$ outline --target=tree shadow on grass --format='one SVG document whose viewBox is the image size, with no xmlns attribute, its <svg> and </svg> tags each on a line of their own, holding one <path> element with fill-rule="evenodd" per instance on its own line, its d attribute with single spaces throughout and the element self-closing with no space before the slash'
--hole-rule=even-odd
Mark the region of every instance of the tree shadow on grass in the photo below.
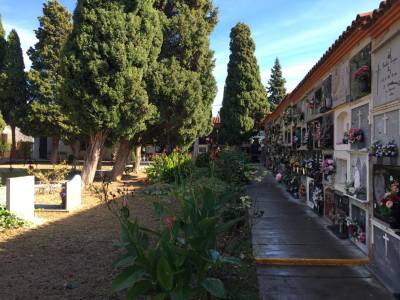
<svg viewBox="0 0 400 300">
<path fill-rule="evenodd" d="M 109 296 L 112 279 L 116 274 L 112 266 L 113 261 L 119 256 L 118 252 L 112 249 L 112 242 L 119 239 L 119 225 L 117 220 L 110 212 L 104 203 L 100 203 L 87 210 L 68 215 L 64 218 L 24 232 L 10 239 L 4 241 L 0 234 L 0 299 L 120 299 L 116 296 Z M 134 197 L 129 197 L 129 205 L 132 215 L 141 223 L 154 228 L 159 224 L 153 212 L 152 202 L 141 193 L 135 193 Z"/>
</svg>

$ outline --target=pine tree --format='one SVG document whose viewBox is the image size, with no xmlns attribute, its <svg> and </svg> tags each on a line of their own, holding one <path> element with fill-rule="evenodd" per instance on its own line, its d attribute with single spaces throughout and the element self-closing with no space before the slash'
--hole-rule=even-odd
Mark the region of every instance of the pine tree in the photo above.
<svg viewBox="0 0 400 300">
<path fill-rule="evenodd" d="M 159 113 L 159 118 L 152 131 L 152 136 L 157 138 L 158 142 L 162 144 L 185 146 L 191 145 L 197 137 L 207 135 L 212 129 L 211 119 L 212 111 L 212 103 L 216 94 L 216 83 L 212 73 L 214 66 L 213 53 L 210 49 L 209 38 L 217 23 L 217 12 L 210 0 L 199 0 L 195 1 L 181 0 L 174 1 L 163 1 L 158 8 L 164 13 L 164 38 L 158 66 L 149 79 L 149 90 L 153 103 L 157 106 Z"/>
<path fill-rule="evenodd" d="M 51 159 L 52 163 L 56 163 L 58 159 L 58 154 L 59 140 L 64 137 L 72 133 L 76 133 L 77 129 L 72 126 L 67 113 L 62 110 L 59 89 L 63 81 L 63 78 L 60 71 L 61 56 L 61 52 L 66 40 L 72 29 L 71 14 L 56 0 L 50 0 L 43 5 L 43 15 L 38 18 L 40 26 L 35 32 L 38 40 L 35 46 L 28 49 L 28 54 L 32 62 L 32 67 L 28 74 L 30 96 L 32 100 L 29 106 L 22 129 L 24 133 L 37 137 L 46 136 L 52 137 L 52 150 Z"/>
<path fill-rule="evenodd" d="M 228 73 L 225 84 L 223 100 L 223 105 L 220 112 L 221 118 L 221 132 L 222 138 L 226 143 L 237 145 L 249 138 L 262 119 L 268 111 L 269 105 L 266 92 L 261 82 L 259 67 L 255 55 L 255 44 L 251 37 L 250 28 L 241 22 L 231 29 L 230 39 L 231 37 L 230 46 L 231 53 L 228 65 Z"/>
<path fill-rule="evenodd" d="M 268 97 L 271 104 L 271 109 L 275 109 L 280 103 L 286 95 L 286 90 L 285 85 L 286 81 L 284 78 L 283 79 L 281 66 L 278 58 L 276 58 L 273 68 L 271 70 L 271 76 L 268 82 Z"/>
<path fill-rule="evenodd" d="M 148 113 L 140 107 L 148 105 L 143 78 L 146 66 L 154 44 L 152 40 L 156 35 L 152 29 L 154 13 L 148 6 L 153 2 L 149 0 L 125 1 L 79 0 L 73 18 L 73 30 L 66 44 L 62 61 L 62 70 L 65 77 L 62 92 L 65 105 L 73 114 L 73 118 L 83 132 L 89 139 L 82 175 L 84 186 L 92 183 L 101 151 L 107 135 L 120 129 L 125 119 L 142 121 L 142 114 Z M 127 117 L 128 110 L 132 114 Z"/>
<path fill-rule="evenodd" d="M 12 29 L 7 38 L 7 44 L 4 59 L 4 65 L 1 73 L 0 104 L 0 109 L 3 115 L 4 121 L 12 128 L 12 135 L 11 160 L 14 160 L 16 156 L 16 141 L 15 130 L 19 123 L 20 116 L 24 115 L 24 111 L 26 108 L 27 94 L 26 77 L 24 69 L 24 64 L 22 51 L 19 37 L 16 31 Z"/>
</svg>

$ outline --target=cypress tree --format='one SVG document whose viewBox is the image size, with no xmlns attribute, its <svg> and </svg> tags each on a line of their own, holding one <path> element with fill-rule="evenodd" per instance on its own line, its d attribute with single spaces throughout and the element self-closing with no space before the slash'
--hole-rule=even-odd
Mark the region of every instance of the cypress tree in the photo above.
<svg viewBox="0 0 400 300">
<path fill-rule="evenodd" d="M 212 111 L 212 103 L 215 97 L 217 89 L 215 80 L 212 73 L 214 66 L 213 53 L 210 49 L 209 38 L 217 23 L 217 11 L 210 0 L 199 0 L 193 1 L 185 0 L 167 1 L 158 2 L 158 8 L 164 13 L 164 40 L 157 68 L 149 79 L 149 90 L 152 101 L 157 107 L 159 112 L 159 118 L 152 131 L 160 144 L 187 146 L 191 144 L 197 137 L 207 135 L 212 129 L 211 119 Z"/>
<path fill-rule="evenodd" d="M 58 159 L 58 154 L 59 140 L 73 132 L 78 130 L 72 126 L 67 114 L 62 110 L 59 89 L 63 81 L 63 78 L 60 71 L 61 56 L 61 52 L 66 40 L 72 29 L 71 14 L 56 0 L 50 0 L 43 5 L 43 15 L 38 18 L 40 26 L 35 32 L 38 41 L 35 46 L 28 49 L 28 54 L 32 62 L 32 67 L 28 74 L 30 96 L 32 100 L 28 108 L 23 128 L 24 133 L 37 137 L 46 136 L 52 137 L 52 150 L 51 159 L 52 163 L 56 163 Z"/>
<path fill-rule="evenodd" d="M 26 77 L 24 69 L 24 64 L 22 51 L 19 37 L 16 31 L 12 29 L 7 38 L 7 44 L 4 59 L 4 64 L 1 76 L 0 110 L 6 123 L 11 126 L 12 134 L 11 160 L 15 160 L 16 150 L 16 139 L 15 132 L 16 128 L 19 124 L 20 116 L 24 115 L 24 109 L 26 109 L 27 94 Z"/>
<path fill-rule="evenodd" d="M 117 129 L 113 132 L 114 138 L 119 137 L 119 147 L 117 152 L 116 159 L 112 172 L 112 179 L 116 180 L 122 175 L 127 161 L 134 145 L 140 144 L 140 135 L 146 130 L 149 123 L 153 121 L 157 114 L 156 107 L 150 103 L 146 87 L 147 87 L 145 79 L 154 67 L 160 52 L 162 43 L 162 26 L 159 13 L 153 6 L 153 1 L 135 1 L 141 6 L 132 10 L 128 7 L 129 13 L 132 17 L 128 39 L 132 42 L 131 51 L 128 58 L 133 64 L 135 75 L 135 80 L 131 83 L 136 85 L 132 89 L 132 101 L 126 101 L 121 107 L 121 115 L 120 122 Z"/>
<path fill-rule="evenodd" d="M 228 65 L 228 73 L 225 84 L 223 100 L 223 105 L 220 112 L 221 118 L 221 134 L 224 141 L 229 144 L 237 145 L 249 138 L 256 127 L 268 111 L 269 105 L 266 92 L 261 82 L 259 67 L 255 55 L 255 44 L 251 37 L 250 28 L 241 22 L 231 29 L 230 39 L 231 37 L 230 46 L 231 53 Z"/>
<path fill-rule="evenodd" d="M 271 70 L 271 76 L 268 82 L 268 86 L 267 88 L 269 101 L 271 105 L 271 109 L 275 109 L 280 103 L 286 95 L 286 90 L 285 85 L 286 81 L 284 78 L 283 79 L 281 66 L 278 58 L 276 58 L 273 68 Z"/>
<path fill-rule="evenodd" d="M 150 0 L 127 1 L 79 0 L 73 16 L 73 30 L 66 43 L 62 60 L 62 70 L 65 77 L 62 93 L 66 108 L 73 113 L 73 118 L 83 132 L 89 139 L 82 175 L 84 185 L 92 184 L 101 150 L 108 134 L 118 130 L 125 119 L 134 120 L 140 120 L 147 112 L 139 108 L 147 104 L 147 98 L 144 92 L 143 74 L 151 51 L 148 47 L 151 43 L 139 44 L 155 35 L 152 31 L 152 22 L 146 22 L 153 18 L 153 13 L 148 8 Z M 133 114 L 127 118 L 127 111 Z"/>
<path fill-rule="evenodd" d="M 5 36 L 5 31 L 2 23 L 1 16 L 0 17 L 0 87 L 2 87 L 2 82 L 1 82 L 4 77 L 4 74 L 2 74 L 4 68 L 6 49 L 7 46 Z M 6 124 L 1 113 L 0 114 L 0 131 L 2 132 L 6 126 Z M 4 90 L 0 90 L 0 93 L 4 92 L 2 91 Z"/>
</svg>

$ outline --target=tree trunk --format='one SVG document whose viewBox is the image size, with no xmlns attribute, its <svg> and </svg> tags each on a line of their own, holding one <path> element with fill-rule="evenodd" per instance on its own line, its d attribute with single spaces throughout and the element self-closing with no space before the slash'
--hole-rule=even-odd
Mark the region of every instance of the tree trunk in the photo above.
<svg viewBox="0 0 400 300">
<path fill-rule="evenodd" d="M 129 141 L 125 139 L 121 139 L 119 145 L 115 160 L 115 162 L 112 171 L 112 176 L 111 176 L 113 181 L 119 181 L 121 178 L 125 169 L 125 167 L 132 149 L 132 147 L 129 142 Z"/>
<path fill-rule="evenodd" d="M 97 165 L 97 170 L 102 170 L 103 162 L 103 158 L 104 148 L 102 147 Z"/>
<path fill-rule="evenodd" d="M 139 172 L 141 159 L 141 152 L 142 148 L 141 145 L 137 145 L 136 147 L 135 145 L 135 163 L 134 161 L 135 173 L 137 174 Z"/>
<path fill-rule="evenodd" d="M 105 141 L 106 135 L 105 133 L 100 131 L 90 135 L 89 139 L 89 143 L 88 147 L 86 151 L 85 159 L 82 171 L 82 182 L 85 187 L 93 183 L 101 150 Z"/>
<path fill-rule="evenodd" d="M 52 137 L 52 146 L 51 159 L 51 163 L 54 164 L 58 163 L 59 157 L 59 137 Z"/>
<path fill-rule="evenodd" d="M 15 125 L 11 125 L 12 143 L 11 148 L 10 159 L 13 163 L 15 161 L 17 152 L 16 145 L 16 127 Z"/>
</svg>

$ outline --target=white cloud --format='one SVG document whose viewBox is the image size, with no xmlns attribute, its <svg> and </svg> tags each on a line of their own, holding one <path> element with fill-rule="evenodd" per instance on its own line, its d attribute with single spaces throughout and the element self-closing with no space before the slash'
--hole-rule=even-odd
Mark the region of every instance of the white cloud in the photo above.
<svg viewBox="0 0 400 300">
<path fill-rule="evenodd" d="M 29 30 L 17 25 L 4 22 L 4 27 L 7 33 L 8 34 L 12 29 L 16 30 L 19 36 L 21 43 L 21 47 L 23 52 L 25 67 L 26 71 L 27 70 L 31 67 L 31 62 L 26 52 L 30 47 L 34 45 L 37 41 L 36 37 L 33 31 Z"/>
</svg>

